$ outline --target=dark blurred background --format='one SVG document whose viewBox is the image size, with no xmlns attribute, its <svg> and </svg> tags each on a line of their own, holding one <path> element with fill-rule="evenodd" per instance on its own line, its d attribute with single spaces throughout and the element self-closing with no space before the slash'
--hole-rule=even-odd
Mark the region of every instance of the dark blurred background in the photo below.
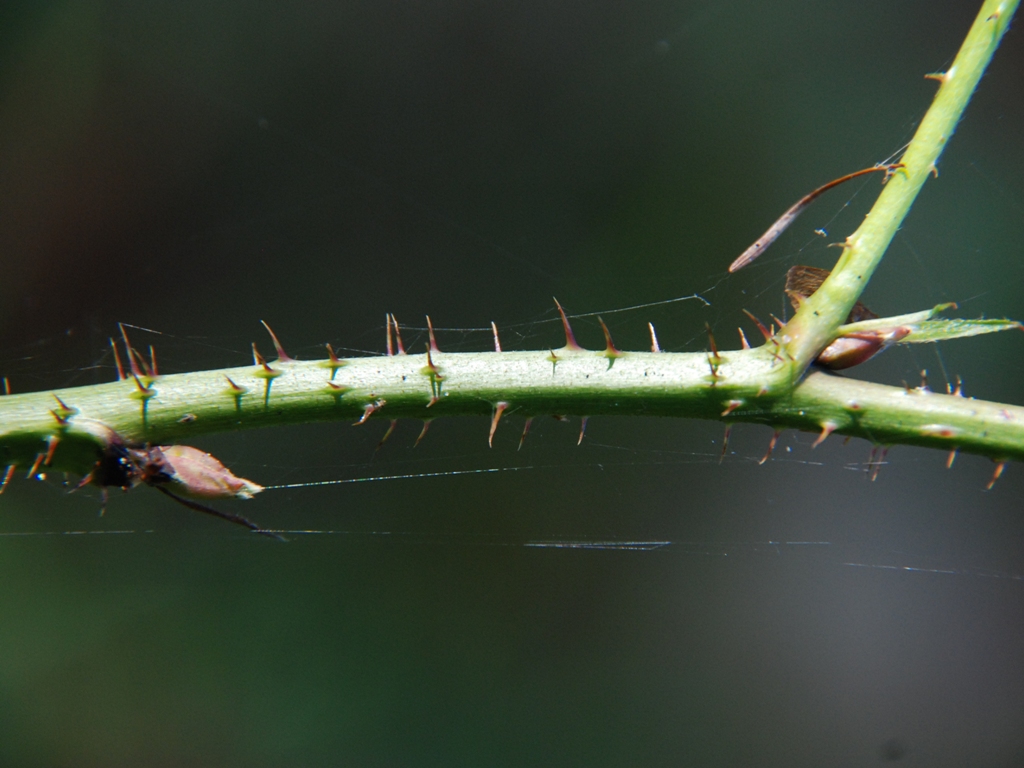
<svg viewBox="0 0 1024 768">
<path fill-rule="evenodd" d="M 896 447 L 871 483 L 866 442 L 833 440 L 811 452 L 812 435 L 787 434 L 763 467 L 769 429 L 739 426 L 722 465 L 719 424 L 597 418 L 577 449 L 578 423 L 538 422 L 518 453 L 519 421 L 509 419 L 488 451 L 485 419 L 440 421 L 414 451 L 419 424 L 405 423 L 378 453 L 384 421 L 359 428 L 330 424 L 209 438 L 196 444 L 263 485 L 498 468 L 499 472 L 269 491 L 238 509 L 270 528 L 314 531 L 282 546 L 180 508 L 146 488 L 114 499 L 101 519 L 95 493 L 68 495 L 58 483 L 13 482 L 0 503 L 0 764 L 5 766 L 398 765 L 1011 765 L 1024 763 L 1024 472 L 1015 464 L 989 493 L 990 461 L 964 456 L 947 472 L 942 453 Z M 265 318 L 295 356 L 314 358 L 327 340 L 351 354 L 384 352 L 384 312 L 394 311 L 414 344 L 426 312 L 439 324 L 442 349 L 488 349 L 491 319 L 513 350 L 560 344 L 550 296 L 578 314 L 602 311 L 621 347 L 642 349 L 651 320 L 667 350 L 703 350 L 706 321 L 726 348 L 736 345 L 742 310 L 783 313 L 782 276 L 793 263 L 831 267 L 837 242 L 856 227 L 880 188 L 876 178 L 830 193 L 752 268 L 728 278 L 724 267 L 797 197 L 834 177 L 888 158 L 908 141 L 936 89 L 922 75 L 947 68 L 972 20 L 976 4 L 950 1 L 583 3 L 236 3 L 8 2 L 0 6 L 0 371 L 18 391 L 112 380 L 107 340 L 120 320 L 158 332 L 132 331 L 139 345 L 155 344 L 166 373 L 245 364 Z M 1024 316 L 1024 104 L 1020 29 L 1011 30 L 949 147 L 864 297 L 874 310 L 890 315 L 957 300 L 964 316 Z M 968 396 L 1024 403 L 1022 340 L 1007 334 L 888 353 L 853 374 L 896 385 L 927 371 L 934 390 L 961 376 Z M 601 343 L 593 317 L 577 319 L 582 343 Z M 710 305 L 694 300 L 607 313 L 699 292 Z"/>
</svg>

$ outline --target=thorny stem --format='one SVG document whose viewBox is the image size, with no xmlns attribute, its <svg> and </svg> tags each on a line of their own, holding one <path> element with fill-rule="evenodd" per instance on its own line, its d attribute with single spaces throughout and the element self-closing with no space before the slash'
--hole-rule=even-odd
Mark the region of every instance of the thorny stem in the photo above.
<svg viewBox="0 0 1024 768">
<path fill-rule="evenodd" d="M 424 354 L 405 354 L 399 339 L 399 354 L 346 360 L 294 361 L 280 353 L 278 361 L 239 368 L 158 377 L 156 370 L 140 372 L 130 351 L 133 376 L 113 383 L 47 392 L 0 396 L 0 466 L 52 468 L 86 475 L 112 433 L 128 444 L 164 444 L 214 432 L 320 420 L 423 419 L 454 415 L 498 416 L 577 415 L 653 415 L 717 419 L 820 432 L 822 439 L 833 431 L 883 444 L 901 443 L 967 451 L 1002 460 L 1024 460 L 1024 408 L 850 380 L 807 369 L 846 318 L 945 145 L 1016 8 L 1017 0 L 987 0 L 926 116 L 902 160 L 906 167 L 892 177 L 865 222 L 850 238 L 832 275 L 775 337 L 761 348 L 727 352 L 684 354 L 653 352 L 619 352 L 608 337 L 607 350 L 589 351 L 577 347 L 566 322 L 567 346 L 553 351 L 495 352 L 443 353 L 433 343 Z"/>
</svg>

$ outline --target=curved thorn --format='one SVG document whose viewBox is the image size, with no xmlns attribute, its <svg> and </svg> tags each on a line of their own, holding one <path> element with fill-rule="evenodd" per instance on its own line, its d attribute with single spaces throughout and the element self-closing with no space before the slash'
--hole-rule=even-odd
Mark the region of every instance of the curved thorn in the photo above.
<svg viewBox="0 0 1024 768">
<path fill-rule="evenodd" d="M 583 439 L 585 434 L 589 419 L 589 416 L 583 416 L 581 420 L 581 425 L 577 445 L 581 445 Z"/>
<path fill-rule="evenodd" d="M 602 329 L 606 342 L 606 349 L 604 353 L 609 359 L 613 359 L 622 356 L 623 353 L 615 347 L 608 329 L 602 318 L 598 315 L 597 319 Z"/>
<path fill-rule="evenodd" d="M 760 319 L 744 308 L 743 313 L 747 315 L 752 320 L 753 320 L 764 337 L 765 341 L 771 340 L 772 335 L 760 320 Z"/>
<path fill-rule="evenodd" d="M 557 299 L 553 297 L 555 303 L 562 322 L 566 338 L 566 343 L 565 348 L 576 351 L 580 351 L 583 349 L 577 343 L 565 312 Z"/>
<path fill-rule="evenodd" d="M 651 349 L 652 353 L 660 353 L 661 351 L 656 334 L 655 329 L 652 322 L 648 322 L 648 326 L 651 338 Z"/>
<path fill-rule="evenodd" d="M 380 450 L 382 446 L 386 443 L 393 433 L 398 423 L 398 419 L 392 419 L 388 428 L 381 439 L 378 443 L 375 449 L 375 452 Z"/>
<path fill-rule="evenodd" d="M 428 431 L 432 421 L 432 419 L 424 419 L 423 424 L 421 431 L 415 441 L 413 448 L 417 447 L 426 435 Z"/>
<path fill-rule="evenodd" d="M 822 431 L 812 445 L 812 449 L 816 448 L 833 432 L 837 429 L 838 425 L 836 423 L 829 421 L 821 423 Z"/>
<path fill-rule="evenodd" d="M 488 446 L 493 448 L 493 439 L 501 416 L 505 410 L 509 407 L 509 403 L 500 400 L 494 407 L 490 429 L 488 437 Z"/>
<path fill-rule="evenodd" d="M 527 417 L 524 426 L 517 450 L 521 450 L 531 426 L 533 421 L 533 417 Z"/>
<path fill-rule="evenodd" d="M 998 479 L 1000 478 L 1004 471 L 1007 463 L 1004 459 L 997 462 L 995 469 L 991 478 L 986 486 L 985 490 L 991 490 Z"/>
<path fill-rule="evenodd" d="M 752 349 L 748 341 L 742 328 L 737 328 L 741 341 L 741 348 L 745 350 Z"/>
<path fill-rule="evenodd" d="M 426 318 L 428 328 L 429 346 L 430 351 L 435 352 L 439 352 L 434 331 L 429 314 Z"/>
<path fill-rule="evenodd" d="M 776 446 L 778 440 L 781 434 L 781 431 L 776 430 L 773 434 L 766 452 L 759 462 L 759 465 L 763 465 L 771 456 Z"/>
<path fill-rule="evenodd" d="M 401 338 L 399 325 L 395 316 L 391 313 L 391 320 L 394 330 L 397 349 L 397 354 L 402 355 L 406 354 L 403 344 L 402 338 Z"/>
<path fill-rule="evenodd" d="M 719 458 L 719 465 L 723 462 L 726 455 L 732 430 L 732 425 L 728 423 L 725 427 L 722 448 Z"/>
<path fill-rule="evenodd" d="M 124 325 L 119 322 L 118 325 L 126 350 L 128 357 L 131 372 L 137 379 L 142 377 L 143 373 L 140 369 L 135 358 L 135 351 L 132 347 L 128 338 Z"/>
<path fill-rule="evenodd" d="M 277 362 L 294 362 L 293 358 L 287 355 L 277 337 L 268 324 L 263 319 L 261 322 L 271 337 L 274 346 L 277 354 Z"/>
<path fill-rule="evenodd" d="M 494 344 L 495 348 L 495 352 L 500 352 L 502 351 L 499 338 L 498 330 L 495 322 L 491 320 L 491 327 L 493 334 Z"/>
</svg>

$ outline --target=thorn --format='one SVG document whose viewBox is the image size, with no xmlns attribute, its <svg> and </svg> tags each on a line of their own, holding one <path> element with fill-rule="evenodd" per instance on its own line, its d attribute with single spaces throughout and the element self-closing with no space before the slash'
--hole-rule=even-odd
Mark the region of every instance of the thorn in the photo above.
<svg viewBox="0 0 1024 768">
<path fill-rule="evenodd" d="M 921 383 L 919 389 L 926 392 L 930 392 L 928 385 L 927 374 L 927 370 L 923 368 L 920 372 Z"/>
<path fill-rule="evenodd" d="M 745 350 L 752 349 L 748 341 L 742 328 L 737 328 L 741 341 L 741 348 Z"/>
<path fill-rule="evenodd" d="M 651 338 L 651 349 L 652 353 L 660 353 L 661 351 L 655 331 L 653 324 L 654 323 L 648 322 L 649 329 Z"/>
<path fill-rule="evenodd" d="M 584 437 L 587 426 L 589 420 L 589 416 L 583 416 L 581 422 L 581 426 L 577 443 L 578 447 L 581 444 Z"/>
<path fill-rule="evenodd" d="M 44 453 L 38 453 L 26 477 L 29 480 L 33 479 L 36 475 L 41 466 L 46 454 Z"/>
<path fill-rule="evenodd" d="M 328 362 L 321 364 L 325 367 L 330 368 L 331 372 L 330 380 L 333 381 L 334 378 L 338 369 L 348 364 L 338 357 L 330 343 L 324 343 L 329 357 Z"/>
<path fill-rule="evenodd" d="M 767 342 L 773 336 L 764 325 L 757 317 L 744 308 L 742 311 L 752 320 L 754 321 Z"/>
<path fill-rule="evenodd" d="M 778 325 L 780 331 L 785 327 L 786 323 L 771 313 L 768 315 L 773 319 L 774 323 Z M 774 332 L 774 325 L 773 330 Z"/>
<path fill-rule="evenodd" d="M 391 317 L 390 313 L 386 313 L 386 352 L 389 357 L 394 355 L 392 332 Z"/>
<path fill-rule="evenodd" d="M 157 378 L 159 376 L 156 356 L 154 347 L 151 345 L 149 346 L 150 356 L 150 373 L 153 378 Z"/>
<path fill-rule="evenodd" d="M 936 180 L 939 176 L 939 172 L 937 166 L 932 162 L 929 167 L 929 172 Z"/>
<path fill-rule="evenodd" d="M 759 465 L 763 465 L 771 456 L 775 448 L 781 433 L 780 431 L 776 430 L 770 440 L 768 448 L 766 452 L 759 462 Z"/>
<path fill-rule="evenodd" d="M 397 354 L 402 355 L 406 354 L 400 333 L 399 325 L 393 313 L 390 318 L 394 328 L 395 338 L 397 349 Z"/>
<path fill-rule="evenodd" d="M 821 424 L 822 430 L 818 437 L 812 445 L 811 448 L 813 449 L 819 446 L 838 426 L 835 422 L 827 421 Z"/>
<path fill-rule="evenodd" d="M 44 466 L 50 466 L 56 449 L 60 441 L 59 437 L 51 435 L 47 439 L 47 451 L 43 463 Z"/>
<path fill-rule="evenodd" d="M 154 396 L 154 391 L 150 386 L 144 385 L 140 378 L 133 372 L 132 376 L 137 386 L 138 392 L 143 398 L 148 398 Z"/>
<path fill-rule="evenodd" d="M 380 450 L 380 449 L 386 442 L 390 437 L 394 431 L 398 423 L 398 419 L 392 419 L 388 428 L 381 439 L 378 443 L 375 449 L 375 452 Z"/>
<path fill-rule="evenodd" d="M 598 316 L 598 321 L 602 329 L 606 342 L 606 349 L 603 354 L 611 361 L 623 355 L 623 353 L 615 347 L 608 329 L 602 318 Z"/>
<path fill-rule="evenodd" d="M 386 400 L 382 399 L 379 399 L 367 404 L 363 406 L 363 413 L 361 417 L 358 421 L 353 423 L 353 426 L 360 425 L 366 422 L 371 415 L 382 408 L 386 404 Z"/>
<path fill-rule="evenodd" d="M 524 426 L 517 450 L 521 450 L 531 426 L 533 421 L 533 417 L 527 417 Z"/>
<path fill-rule="evenodd" d="M 8 378 L 3 376 L 4 394 L 9 395 L 11 394 L 11 390 Z"/>
<path fill-rule="evenodd" d="M 722 450 L 719 459 L 719 465 L 723 462 L 726 455 L 731 434 L 732 426 L 731 424 L 726 424 L 724 432 Z"/>
<path fill-rule="evenodd" d="M 271 337 L 277 354 L 277 358 L 276 362 L 286 363 L 289 362 L 294 362 L 293 358 L 287 355 L 276 335 L 265 321 L 261 320 L 261 322 Z"/>
<path fill-rule="evenodd" d="M 144 356 L 132 347 L 129 351 L 130 355 L 139 365 L 133 367 L 137 371 L 140 365 L 142 370 L 145 374 L 146 378 L 153 378 L 153 376 L 149 365 Z"/>
<path fill-rule="evenodd" d="M 429 351 L 435 353 L 439 352 L 431 320 L 429 316 L 426 316 L 427 326 L 428 326 L 429 346 Z"/>
<path fill-rule="evenodd" d="M 709 323 L 705 322 L 705 328 L 708 335 L 710 347 L 711 347 L 712 355 L 716 362 L 720 360 L 720 356 L 712 331 Z"/>
<path fill-rule="evenodd" d="M 743 400 L 736 399 L 732 399 L 727 401 L 725 410 L 721 413 L 721 417 L 725 417 L 729 415 L 738 408 L 744 404 Z"/>
<path fill-rule="evenodd" d="M 884 463 L 890 446 L 886 446 L 881 449 L 877 462 L 876 460 L 873 470 L 871 474 L 871 482 L 875 482 L 879 473 L 881 467 Z"/>
<path fill-rule="evenodd" d="M 937 72 L 935 73 L 929 73 L 924 75 L 924 79 L 934 80 L 939 82 L 940 84 L 944 84 L 947 80 L 947 74 L 944 72 Z"/>
<path fill-rule="evenodd" d="M 958 450 L 957 448 L 953 448 L 949 453 L 946 462 L 946 468 L 951 469 L 954 463 L 957 456 Z"/>
<path fill-rule="evenodd" d="M 876 455 L 880 447 L 880 446 L 876 444 L 872 444 L 868 459 L 865 465 L 865 471 L 870 472 L 873 467 L 875 463 Z"/>
<path fill-rule="evenodd" d="M 119 328 L 125 345 L 130 367 L 132 373 L 138 380 L 143 374 L 138 365 L 134 355 L 134 350 L 131 346 L 124 327 L 123 323 L 118 323 Z"/>
<path fill-rule="evenodd" d="M 229 377 L 225 375 L 224 377 L 227 381 L 230 388 L 234 394 L 239 395 L 244 394 L 247 390 L 247 389 L 238 385 Z"/>
<path fill-rule="evenodd" d="M 985 490 L 991 490 L 996 482 L 1002 475 L 1007 462 L 1004 459 L 997 462 L 995 469 L 991 478 L 986 486 Z"/>
<path fill-rule="evenodd" d="M 554 376 L 559 359 L 557 355 L 554 351 L 549 349 L 549 355 L 546 359 L 552 364 L 552 375 Z"/>
<path fill-rule="evenodd" d="M 6 488 L 16 470 L 16 465 L 12 464 L 7 467 L 3 479 L 0 483 L 0 494 L 2 494 Z"/>
<path fill-rule="evenodd" d="M 59 407 L 51 412 L 60 424 L 66 424 L 70 416 L 74 415 L 78 413 L 78 409 L 69 407 L 54 393 L 54 397 L 57 401 Z"/>
<path fill-rule="evenodd" d="M 493 438 L 502 414 L 509 407 L 509 403 L 500 400 L 494 407 L 490 429 L 488 437 L 488 443 L 489 447 L 493 447 Z"/>
<path fill-rule="evenodd" d="M 951 395 L 958 397 L 963 397 L 962 382 L 959 374 L 956 378 L 956 386 Z"/>
<path fill-rule="evenodd" d="M 562 321 L 566 338 L 566 342 L 565 349 L 577 351 L 583 350 L 577 343 L 566 315 L 562 307 L 556 298 L 554 300 L 558 311 Z"/>
<path fill-rule="evenodd" d="M 417 447 L 426 435 L 432 421 L 431 419 L 425 419 L 423 422 L 423 426 L 421 431 L 415 442 L 413 448 Z"/>
<path fill-rule="evenodd" d="M 498 330 L 495 322 L 491 320 L 491 326 L 493 334 L 494 341 L 495 351 L 500 353 L 502 351 L 499 338 Z"/>
<path fill-rule="evenodd" d="M 278 373 L 270 367 L 258 350 L 255 341 L 252 344 L 252 349 L 254 361 L 254 365 L 261 366 L 267 374 L 271 374 Z"/>
<path fill-rule="evenodd" d="M 110 346 L 113 352 L 119 382 L 125 379 L 125 373 L 117 347 L 112 337 L 109 337 Z"/>
</svg>

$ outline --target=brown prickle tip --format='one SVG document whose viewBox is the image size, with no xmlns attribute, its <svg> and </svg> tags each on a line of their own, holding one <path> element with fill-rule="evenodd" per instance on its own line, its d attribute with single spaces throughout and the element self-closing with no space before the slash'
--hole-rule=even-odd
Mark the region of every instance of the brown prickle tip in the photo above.
<svg viewBox="0 0 1024 768">
<path fill-rule="evenodd" d="M 387 430 L 375 448 L 375 452 L 379 451 L 391 436 L 397 427 L 398 421 L 397 419 L 392 419 Z"/>
<path fill-rule="evenodd" d="M 35 459 L 28 472 L 25 478 L 31 480 L 36 476 L 42 464 L 46 454 L 41 452 L 36 455 Z"/>
<path fill-rule="evenodd" d="M 343 362 L 337 355 L 330 343 L 324 343 L 329 356 L 330 363 L 340 366 Z"/>
<path fill-rule="evenodd" d="M 743 330 L 740 326 L 737 329 L 741 342 L 741 348 L 745 350 L 752 349 Z"/>
<path fill-rule="evenodd" d="M 113 338 L 109 336 L 109 342 L 113 353 L 119 382 L 126 378 L 124 369 L 117 346 Z"/>
<path fill-rule="evenodd" d="M 705 321 L 705 327 L 708 337 L 712 355 L 716 361 L 720 360 L 720 355 L 709 323 Z"/>
<path fill-rule="evenodd" d="M 757 464 L 763 465 L 771 456 L 776 446 L 778 440 L 781 434 L 781 431 L 775 430 L 770 440 L 767 451 Z"/>
<path fill-rule="evenodd" d="M 437 344 L 435 334 L 429 314 L 426 318 L 428 328 L 429 348 L 430 352 L 438 353 L 439 349 Z"/>
<path fill-rule="evenodd" d="M 363 406 L 363 413 L 359 420 L 353 423 L 353 426 L 360 425 L 366 422 L 372 414 L 381 409 L 386 404 L 386 400 L 382 399 L 378 399 Z"/>
<path fill-rule="evenodd" d="M 924 79 L 933 80 L 943 84 L 947 81 L 947 73 L 943 72 L 934 72 L 932 73 L 928 73 L 924 75 Z"/>
<path fill-rule="evenodd" d="M 52 435 L 47 438 L 47 449 L 43 463 L 44 466 L 50 466 L 52 462 L 56 449 L 60 441 L 59 437 Z"/>
<path fill-rule="evenodd" d="M 277 362 L 283 363 L 294 362 L 294 361 L 285 351 L 278 338 L 267 323 L 263 320 L 260 320 L 261 324 L 264 326 L 271 338 L 277 355 Z"/>
<path fill-rule="evenodd" d="M 391 317 L 391 321 L 394 331 L 397 350 L 397 354 L 401 355 L 405 355 L 406 353 L 400 333 L 400 328 L 396 318 L 392 312 Z"/>
<path fill-rule="evenodd" d="M 417 447 L 424 438 L 428 431 L 432 421 L 432 419 L 423 419 L 423 426 L 421 431 L 415 441 L 413 447 Z"/>
<path fill-rule="evenodd" d="M 990 479 L 985 488 L 986 491 L 991 490 L 996 482 L 1002 475 L 1005 469 L 1007 462 L 1006 460 L 996 460 L 996 466 Z"/>
<path fill-rule="evenodd" d="M 606 349 L 603 354 L 611 360 L 622 356 L 623 353 L 615 347 L 611 337 L 610 332 L 602 318 L 598 315 L 597 319 L 600 325 L 606 341 Z"/>
<path fill-rule="evenodd" d="M 159 377 L 159 374 L 155 349 L 153 345 L 149 345 L 150 357 L 150 375 L 154 378 Z"/>
<path fill-rule="evenodd" d="M 499 353 L 502 351 L 497 327 L 495 322 L 491 320 L 491 329 L 492 329 L 495 351 Z"/>
<path fill-rule="evenodd" d="M 2 494 L 6 488 L 14 474 L 16 470 L 16 465 L 12 464 L 7 466 L 3 479 L 0 482 L 0 494 Z"/>
<path fill-rule="evenodd" d="M 493 439 L 500 419 L 504 411 L 509 407 L 509 403 L 504 401 L 499 401 L 494 406 L 490 428 L 488 436 L 488 446 L 493 448 Z"/>
<path fill-rule="evenodd" d="M 566 343 L 564 348 L 575 351 L 580 351 L 583 349 L 577 343 L 565 312 L 557 299 L 553 297 L 556 307 L 561 319 L 566 338 Z"/>
<path fill-rule="evenodd" d="M 5 395 L 11 395 L 11 389 L 9 381 L 6 375 L 3 379 L 3 386 Z"/>
<path fill-rule="evenodd" d="M 882 447 L 877 459 L 874 463 L 870 478 L 871 482 L 875 482 L 882 466 L 885 462 L 886 457 L 889 449 L 889 446 Z"/>
<path fill-rule="evenodd" d="M 235 395 L 239 395 L 243 394 L 248 391 L 247 388 L 240 386 L 233 381 L 229 376 L 225 375 L 224 377 L 226 380 L 228 382 L 231 394 Z"/>
<path fill-rule="evenodd" d="M 254 365 L 261 367 L 266 374 L 272 374 L 277 373 L 268 364 L 264 357 L 260 353 L 255 342 L 252 342 L 252 351 L 253 353 Z"/>
<path fill-rule="evenodd" d="M 727 452 L 732 429 L 732 425 L 728 423 L 725 427 L 721 452 L 719 458 L 719 465 L 723 462 Z"/>
<path fill-rule="evenodd" d="M 754 321 L 766 341 L 771 340 L 772 335 L 759 318 L 758 318 L 746 309 L 742 309 L 742 312 L 748 316 L 753 321 Z"/>
<path fill-rule="evenodd" d="M 386 312 L 386 353 L 389 357 L 394 355 L 391 320 L 391 314 Z"/>
<path fill-rule="evenodd" d="M 814 442 L 811 447 L 813 449 L 817 448 L 828 436 L 838 428 L 838 425 L 834 422 L 830 421 L 826 421 L 821 424 L 822 430 L 818 437 Z"/>
<path fill-rule="evenodd" d="M 130 369 L 132 373 L 137 379 L 142 377 L 143 373 L 139 367 L 135 355 L 137 354 L 131 345 L 129 340 L 123 323 L 118 322 L 118 325 L 126 350 L 128 357 Z"/>
<path fill-rule="evenodd" d="M 661 351 L 656 334 L 655 329 L 652 322 L 648 322 L 648 326 L 650 334 L 651 340 L 651 353 L 660 353 Z"/>
<path fill-rule="evenodd" d="M 744 400 L 735 399 L 731 399 L 726 402 L 726 408 L 721 412 L 721 417 L 729 416 L 731 413 L 744 404 Z"/>
<path fill-rule="evenodd" d="M 589 416 L 583 416 L 581 419 L 581 425 L 578 439 L 577 446 L 581 445 L 583 439 L 585 434 L 589 419 Z"/>
<path fill-rule="evenodd" d="M 951 469 L 954 463 L 958 453 L 958 448 L 954 448 L 949 452 L 945 465 L 947 469 Z"/>
<path fill-rule="evenodd" d="M 67 424 L 71 416 L 75 415 L 79 412 L 77 408 L 70 407 L 58 396 L 54 394 L 54 399 L 58 402 L 58 407 L 50 411 L 59 425 L 63 426 Z"/>
<path fill-rule="evenodd" d="M 137 389 L 135 396 L 147 399 L 155 395 L 155 390 L 150 386 L 143 383 L 139 376 L 133 372 L 132 377 L 136 383 Z"/>
<path fill-rule="evenodd" d="M 520 440 L 518 446 L 517 450 L 521 450 L 531 426 L 533 421 L 533 416 L 526 418 Z"/>
</svg>

